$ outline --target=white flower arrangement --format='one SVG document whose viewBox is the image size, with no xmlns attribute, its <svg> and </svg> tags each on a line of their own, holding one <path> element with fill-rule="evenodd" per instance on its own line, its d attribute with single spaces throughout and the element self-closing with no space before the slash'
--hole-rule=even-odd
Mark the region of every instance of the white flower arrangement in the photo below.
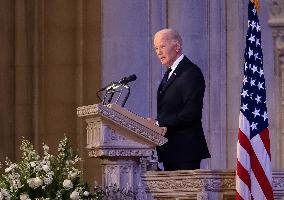
<svg viewBox="0 0 284 200">
<path fill-rule="evenodd" d="M 74 155 L 66 137 L 65 137 L 59 142 L 58 155 L 51 155 L 49 152 L 49 148 L 47 145 L 43 145 L 43 156 L 38 155 L 29 141 L 23 139 L 20 149 L 22 153 L 22 157 L 19 164 L 11 162 L 8 158 L 5 162 L 5 166 L 3 174 L 0 177 L 0 200 L 70 200 L 96 200 L 103 199 L 104 194 L 102 190 L 94 192 L 96 194 L 91 194 L 88 189 L 86 184 L 83 184 L 82 177 L 82 173 L 76 166 L 81 159 L 76 155 Z"/>
</svg>

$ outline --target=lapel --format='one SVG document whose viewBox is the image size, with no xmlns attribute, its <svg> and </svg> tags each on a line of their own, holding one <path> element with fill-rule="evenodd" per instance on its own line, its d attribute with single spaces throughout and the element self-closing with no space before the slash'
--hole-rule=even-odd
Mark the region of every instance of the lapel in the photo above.
<svg viewBox="0 0 284 200">
<path fill-rule="evenodd" d="M 165 92 L 169 87 L 176 79 L 186 68 L 187 66 L 188 68 L 187 63 L 189 63 L 190 62 L 186 56 L 184 56 L 184 57 L 180 62 L 175 70 L 174 70 L 169 79 L 166 83 L 164 87 L 163 87 L 161 91 L 161 84 L 159 85 L 158 90 L 158 99 L 162 94 L 166 93 Z"/>
</svg>

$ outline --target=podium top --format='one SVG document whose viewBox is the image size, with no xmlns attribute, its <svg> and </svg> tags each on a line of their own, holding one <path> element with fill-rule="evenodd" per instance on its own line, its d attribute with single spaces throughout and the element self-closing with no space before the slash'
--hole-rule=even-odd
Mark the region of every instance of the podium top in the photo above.
<svg viewBox="0 0 284 200">
<path fill-rule="evenodd" d="M 102 117 L 113 122 L 118 125 L 132 131 L 138 136 L 143 138 L 157 145 L 161 145 L 167 142 L 167 139 L 163 136 L 165 132 L 165 128 L 156 125 L 144 118 L 135 114 L 120 106 L 116 104 L 110 104 L 106 105 L 98 104 L 92 104 L 94 105 L 83 106 L 77 108 L 77 113 L 78 117 L 85 117 L 93 115 L 97 115 Z"/>
</svg>

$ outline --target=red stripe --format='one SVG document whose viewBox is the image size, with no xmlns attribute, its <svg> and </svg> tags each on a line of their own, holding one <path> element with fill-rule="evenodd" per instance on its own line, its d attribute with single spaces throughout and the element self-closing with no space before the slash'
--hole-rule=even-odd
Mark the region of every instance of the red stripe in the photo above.
<svg viewBox="0 0 284 200">
<path fill-rule="evenodd" d="M 252 171 L 253 171 L 258 182 L 267 200 L 273 200 L 273 194 L 272 187 L 268 179 L 267 178 L 263 169 L 254 151 L 252 151 L 251 156 L 251 161 Z"/>
<path fill-rule="evenodd" d="M 266 128 L 260 133 L 260 137 L 263 143 L 268 154 L 270 158 L 270 162 L 271 160 L 270 145 L 269 132 L 268 128 Z"/>
<path fill-rule="evenodd" d="M 247 185 L 250 190 L 251 187 L 251 183 L 250 176 L 247 170 L 243 167 L 241 163 L 237 160 L 237 174 L 242 181 Z"/>
<path fill-rule="evenodd" d="M 238 194 L 240 193 L 236 192 L 236 200 L 245 200 Z"/>
<path fill-rule="evenodd" d="M 264 171 L 255 153 L 252 149 L 253 149 L 249 139 L 247 137 L 239 128 L 238 138 L 240 145 L 247 151 L 250 156 L 251 166 L 257 180 L 267 200 L 273 200 L 273 194 L 272 187 L 266 176 Z M 265 133 L 266 135 L 268 131 L 264 131 L 264 139 L 266 138 Z M 266 149 L 266 144 L 264 144 L 264 145 Z M 241 178 L 240 176 L 241 180 L 243 177 Z"/>
<path fill-rule="evenodd" d="M 252 147 L 250 141 L 244 133 L 239 129 L 238 135 L 238 139 L 240 144 L 248 153 L 249 154 L 250 154 Z"/>
</svg>

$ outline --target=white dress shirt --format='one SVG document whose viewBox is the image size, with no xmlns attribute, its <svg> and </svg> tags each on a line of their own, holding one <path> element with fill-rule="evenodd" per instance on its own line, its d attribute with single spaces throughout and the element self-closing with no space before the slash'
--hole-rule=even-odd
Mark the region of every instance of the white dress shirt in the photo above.
<svg viewBox="0 0 284 200">
<path fill-rule="evenodd" d="M 168 80 L 172 74 L 180 62 L 184 57 L 184 54 L 181 54 L 174 62 L 170 68 L 171 68 L 171 72 L 169 73 Z"/>
</svg>

